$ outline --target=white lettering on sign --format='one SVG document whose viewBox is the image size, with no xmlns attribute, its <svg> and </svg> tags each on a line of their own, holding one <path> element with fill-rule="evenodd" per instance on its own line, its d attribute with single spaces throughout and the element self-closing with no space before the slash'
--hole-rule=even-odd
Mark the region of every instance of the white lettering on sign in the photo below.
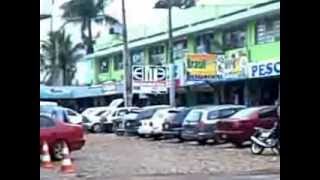
<svg viewBox="0 0 320 180">
<path fill-rule="evenodd" d="M 153 66 L 133 66 L 133 70 L 132 73 L 133 77 L 133 81 L 139 81 L 152 82 L 165 81 L 167 78 L 167 67 Z"/>
<path fill-rule="evenodd" d="M 162 93 L 166 93 L 167 91 L 167 85 L 168 75 L 169 71 L 167 66 L 145 66 L 137 65 L 132 67 L 132 80 L 133 92 L 136 93 L 153 94 Z"/>
<path fill-rule="evenodd" d="M 280 61 L 265 61 L 267 62 L 252 63 L 250 64 L 249 73 L 250 78 L 263 77 L 273 76 L 280 75 Z"/>
</svg>

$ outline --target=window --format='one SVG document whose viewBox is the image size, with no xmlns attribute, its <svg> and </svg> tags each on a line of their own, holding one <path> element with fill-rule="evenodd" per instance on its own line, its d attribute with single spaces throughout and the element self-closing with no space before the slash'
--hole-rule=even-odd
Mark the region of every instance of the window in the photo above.
<svg viewBox="0 0 320 180">
<path fill-rule="evenodd" d="M 158 45 L 160 46 L 155 46 L 150 48 L 149 52 L 150 56 L 150 64 L 153 65 L 161 65 L 166 63 L 165 55 L 164 50 L 164 46 L 162 45 Z"/>
<path fill-rule="evenodd" d="M 114 56 L 114 70 L 119 70 L 123 69 L 123 58 L 122 54 L 117 54 L 119 55 Z"/>
<path fill-rule="evenodd" d="M 212 33 L 208 33 L 206 34 L 198 35 L 196 38 L 196 52 L 199 53 L 210 53 L 212 49 L 212 45 L 213 43 L 214 37 Z"/>
<path fill-rule="evenodd" d="M 192 111 L 186 116 L 185 121 L 190 122 L 197 122 L 201 120 L 202 116 L 203 113 L 200 111 Z"/>
<path fill-rule="evenodd" d="M 126 109 L 122 110 L 121 109 L 118 113 L 118 116 L 123 116 L 127 114 L 128 114 L 128 110 Z"/>
<path fill-rule="evenodd" d="M 47 117 L 41 116 L 40 117 L 40 128 L 48 128 L 56 126 L 55 125 L 54 121 L 51 119 Z"/>
<path fill-rule="evenodd" d="M 236 27 L 229 30 L 226 30 L 223 36 L 224 45 L 227 50 L 233 49 L 242 48 L 245 46 L 246 32 L 246 26 L 238 26 L 240 27 Z"/>
<path fill-rule="evenodd" d="M 208 113 L 208 120 L 213 120 L 219 118 L 219 111 L 212 111 Z"/>
<path fill-rule="evenodd" d="M 266 118 L 273 117 L 277 117 L 277 115 L 276 108 L 271 108 L 271 109 L 269 108 L 264 110 L 263 110 L 259 112 L 259 118 Z"/>
<path fill-rule="evenodd" d="M 188 52 L 187 45 L 187 40 L 179 40 L 181 41 L 176 41 L 173 45 L 173 59 L 176 60 L 185 58 L 185 54 Z"/>
<path fill-rule="evenodd" d="M 144 119 L 151 118 L 154 114 L 156 111 L 156 109 L 151 109 L 143 111 L 138 114 L 137 119 Z"/>
<path fill-rule="evenodd" d="M 100 116 L 106 112 L 105 110 L 101 111 L 99 111 L 98 114 L 97 112 L 95 116 Z"/>
<path fill-rule="evenodd" d="M 234 114 L 236 111 L 235 109 L 224 109 L 226 110 L 221 110 L 220 113 L 220 118 L 227 118 Z"/>
<path fill-rule="evenodd" d="M 135 65 L 143 65 L 144 63 L 144 51 L 142 50 L 134 50 L 136 51 L 132 51 L 131 56 L 132 60 L 132 64 Z"/>
<path fill-rule="evenodd" d="M 250 116 L 254 113 L 258 111 L 260 108 L 254 107 L 253 108 L 249 108 L 238 111 L 238 112 L 231 116 L 233 118 L 246 118 Z"/>
<path fill-rule="evenodd" d="M 272 42 L 279 41 L 280 39 L 280 21 L 279 17 L 275 18 L 266 18 L 259 21 L 258 22 L 256 28 L 256 43 L 259 44 L 271 43 Z"/>
<path fill-rule="evenodd" d="M 67 114 L 70 116 L 76 116 L 78 115 L 74 112 L 70 110 L 67 110 Z"/>
<path fill-rule="evenodd" d="M 109 60 L 111 59 L 107 58 L 104 58 L 100 60 L 99 63 L 99 72 L 101 73 L 105 73 L 109 72 Z"/>
</svg>

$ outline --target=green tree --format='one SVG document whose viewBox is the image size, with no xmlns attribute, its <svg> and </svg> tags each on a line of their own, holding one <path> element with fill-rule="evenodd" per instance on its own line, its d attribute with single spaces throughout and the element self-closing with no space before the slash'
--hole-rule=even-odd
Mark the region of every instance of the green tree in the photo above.
<svg viewBox="0 0 320 180">
<path fill-rule="evenodd" d="M 64 19 L 69 20 L 81 22 L 81 36 L 83 41 L 87 48 L 87 53 L 89 54 L 94 52 L 93 44 L 94 44 L 92 36 L 92 20 L 94 20 L 98 17 L 103 16 L 105 21 L 108 22 L 113 23 L 118 22 L 116 19 L 110 16 L 104 14 L 104 9 L 107 4 L 105 3 L 110 2 L 112 1 L 109 0 L 72 0 L 62 5 L 61 7 L 64 11 L 63 16 Z M 87 36 L 85 32 L 87 29 Z"/>
<path fill-rule="evenodd" d="M 80 43 L 73 46 L 70 35 L 66 35 L 65 31 L 56 31 L 49 33 L 49 39 L 46 41 L 42 41 L 41 50 L 42 48 L 42 55 L 40 55 L 40 67 L 50 75 L 46 84 L 49 85 L 71 85 L 73 79 L 76 71 L 76 62 L 84 56 L 78 51 L 83 49 L 83 45 Z M 55 57 L 58 55 L 58 58 Z"/>
</svg>

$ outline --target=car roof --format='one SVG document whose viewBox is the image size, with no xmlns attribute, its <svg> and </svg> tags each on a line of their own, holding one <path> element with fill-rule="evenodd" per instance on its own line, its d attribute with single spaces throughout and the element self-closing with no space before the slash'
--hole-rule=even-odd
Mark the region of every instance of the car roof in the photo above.
<svg viewBox="0 0 320 180">
<path fill-rule="evenodd" d="M 235 105 L 231 104 L 228 104 L 224 105 L 217 105 L 201 106 L 196 106 L 191 109 L 202 110 L 208 110 L 206 111 L 219 110 L 233 108 L 246 108 L 246 106 L 242 105 Z"/>
<path fill-rule="evenodd" d="M 142 109 L 138 107 L 117 107 L 119 108 L 115 108 L 115 110 L 121 110 L 126 109 L 130 110 L 135 109 Z"/>
<path fill-rule="evenodd" d="M 144 110 L 155 109 L 169 108 L 171 106 L 167 105 L 151 105 L 153 106 L 149 106 L 143 107 Z"/>
</svg>

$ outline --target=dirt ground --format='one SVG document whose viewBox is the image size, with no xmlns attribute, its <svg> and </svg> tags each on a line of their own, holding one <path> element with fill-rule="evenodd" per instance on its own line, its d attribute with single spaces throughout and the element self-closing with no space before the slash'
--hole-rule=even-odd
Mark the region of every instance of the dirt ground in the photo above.
<svg viewBox="0 0 320 180">
<path fill-rule="evenodd" d="M 113 134 L 89 134 L 87 137 L 87 142 L 83 149 L 71 154 L 76 171 L 75 174 L 66 175 L 60 172 L 60 162 L 55 162 L 55 169 L 50 171 L 40 168 L 40 178 L 44 180 L 63 179 L 69 180 L 90 179 L 94 179 L 101 180 L 106 179 L 137 180 L 152 179 L 156 180 L 187 179 L 196 179 L 211 180 L 212 177 L 216 180 L 223 179 L 229 180 L 254 179 L 280 179 L 280 156 L 274 155 L 271 151 L 267 151 L 261 156 L 252 155 L 248 147 L 242 148 L 235 148 L 232 144 L 214 145 L 207 145 L 203 146 L 199 145 L 195 142 L 177 143 L 176 140 L 163 140 L 157 141 L 150 139 L 143 139 L 136 137 L 119 137 Z"/>
</svg>

